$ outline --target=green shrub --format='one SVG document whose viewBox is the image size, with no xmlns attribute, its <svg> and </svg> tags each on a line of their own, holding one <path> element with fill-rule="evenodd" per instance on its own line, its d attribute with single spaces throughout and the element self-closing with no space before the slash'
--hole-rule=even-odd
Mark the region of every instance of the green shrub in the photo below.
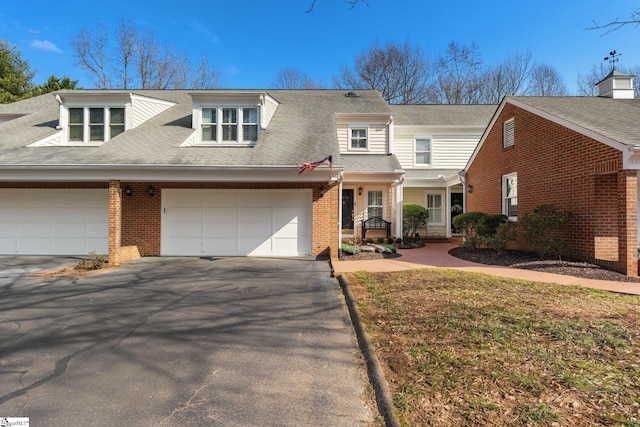
<svg viewBox="0 0 640 427">
<path fill-rule="evenodd" d="M 425 226 L 429 217 L 428 211 L 425 207 L 415 204 L 403 204 L 403 219 L 404 235 L 410 238 L 417 238 L 418 232 L 417 234 L 418 229 Z"/>
<path fill-rule="evenodd" d="M 393 244 L 395 239 L 393 237 L 389 237 L 387 240 L 388 245 L 389 244 Z"/>
<path fill-rule="evenodd" d="M 361 250 L 359 246 L 350 245 L 346 244 L 342 244 L 341 246 L 341 250 L 346 253 L 348 253 L 354 255 L 360 252 Z"/>
<path fill-rule="evenodd" d="M 491 248 L 495 250 L 499 253 L 503 253 L 506 249 L 508 242 L 517 239 L 517 222 L 512 222 L 508 220 L 499 224 L 492 236 L 488 236 L 483 239 L 486 245 Z"/>
<path fill-rule="evenodd" d="M 377 241 L 379 245 L 380 244 L 383 244 L 385 239 L 382 237 L 378 237 Z"/>
<path fill-rule="evenodd" d="M 484 238 L 489 238 L 495 235 L 498 228 L 501 224 L 508 222 L 508 217 L 504 215 L 498 214 L 486 214 L 480 218 L 479 222 L 477 226 L 477 234 Z"/>
<path fill-rule="evenodd" d="M 466 212 L 461 214 L 460 214 L 453 218 L 453 223 L 455 228 L 461 231 L 464 237 L 464 241 L 463 245 L 476 249 L 482 244 L 482 240 L 478 232 L 481 223 L 487 214 L 483 212 Z"/>
<path fill-rule="evenodd" d="M 366 238 L 366 243 L 369 244 L 373 244 L 374 242 L 372 238 Z"/>
<path fill-rule="evenodd" d="M 532 213 L 525 214 L 519 222 L 524 237 L 532 248 L 543 258 L 559 258 L 567 243 L 562 235 L 562 231 L 566 228 L 572 217 L 572 212 L 562 210 L 551 204 L 544 204 L 536 207 Z"/>
<path fill-rule="evenodd" d="M 392 244 L 382 244 L 380 245 L 388 249 L 393 253 L 395 253 L 397 252 L 397 248 Z"/>
</svg>

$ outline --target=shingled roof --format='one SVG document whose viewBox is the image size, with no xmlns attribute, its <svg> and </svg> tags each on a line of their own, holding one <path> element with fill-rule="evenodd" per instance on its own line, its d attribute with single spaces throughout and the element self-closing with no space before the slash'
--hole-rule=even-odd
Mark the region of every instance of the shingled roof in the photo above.
<svg viewBox="0 0 640 427">
<path fill-rule="evenodd" d="M 640 146 L 640 98 L 630 99 L 614 99 L 603 97 L 595 97 L 507 97 L 505 101 L 521 107 L 538 110 L 546 113 L 553 119 L 562 120 L 607 138 L 629 146 Z"/>
<path fill-rule="evenodd" d="M 260 167 L 291 166 L 333 155 L 334 165 L 340 166 L 341 162 L 335 126 L 335 114 L 390 114 L 389 106 L 375 90 L 359 90 L 359 97 L 347 97 L 343 90 L 243 90 L 244 92 L 266 93 L 278 101 L 279 105 L 267 129 L 263 130 L 254 146 L 224 147 L 180 146 L 194 131 L 191 124 L 192 102 L 189 93 L 195 92 L 179 90 L 77 91 L 73 93 L 95 94 L 98 100 L 102 93 L 119 94 L 133 94 L 171 102 L 176 104 L 132 130 L 128 130 L 98 147 L 56 146 L 26 147 L 32 143 L 59 132 L 56 128 L 59 122 L 59 105 L 54 92 L 8 105 L 0 105 L 0 115 L 26 114 L 0 125 L 0 165 L 14 165 L 47 166 L 58 165 L 81 166 L 142 166 L 243 166 Z M 217 91 L 232 94 L 237 91 Z"/>
</svg>

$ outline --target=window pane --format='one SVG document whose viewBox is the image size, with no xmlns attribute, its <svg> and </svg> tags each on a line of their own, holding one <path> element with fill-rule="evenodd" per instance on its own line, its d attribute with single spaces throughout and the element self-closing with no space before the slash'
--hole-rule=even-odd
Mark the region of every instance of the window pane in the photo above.
<svg viewBox="0 0 640 427">
<path fill-rule="evenodd" d="M 430 151 L 430 140 L 428 139 L 418 139 L 420 140 L 416 140 L 416 150 L 417 152 L 421 152 Z"/>
<path fill-rule="evenodd" d="M 81 125 L 70 125 L 69 128 L 69 140 L 72 141 L 83 141 L 83 126 Z"/>
<path fill-rule="evenodd" d="M 234 107 L 233 109 L 229 108 L 224 108 L 223 111 L 223 123 L 233 124 L 237 123 L 237 111 Z"/>
<path fill-rule="evenodd" d="M 119 125 L 115 124 L 117 125 L 111 125 L 110 128 L 110 138 L 113 138 L 118 135 L 124 132 L 124 125 Z"/>
<path fill-rule="evenodd" d="M 69 111 L 69 123 L 72 124 L 82 124 L 83 122 L 83 118 L 84 110 L 81 108 L 70 108 Z"/>
<path fill-rule="evenodd" d="M 416 153 L 416 163 L 419 164 L 430 164 L 430 153 Z"/>
<path fill-rule="evenodd" d="M 111 108 L 110 111 L 110 123 L 113 124 L 118 124 L 123 125 L 125 121 L 124 118 L 124 108 Z"/>
<path fill-rule="evenodd" d="M 223 133 L 223 140 L 226 141 L 237 141 L 237 126 L 235 125 L 223 125 L 222 129 Z"/>
<path fill-rule="evenodd" d="M 202 111 L 202 123 L 209 124 L 215 124 L 217 117 L 216 119 L 217 110 L 214 108 L 203 108 Z"/>
<path fill-rule="evenodd" d="M 216 126 L 207 125 L 202 127 L 202 140 L 205 141 L 215 141 L 216 139 Z"/>
<path fill-rule="evenodd" d="M 103 124 L 104 122 L 104 109 L 102 108 L 92 108 L 89 110 L 90 116 L 90 123 L 93 124 Z"/>
<path fill-rule="evenodd" d="M 243 125 L 243 140 L 246 141 L 256 141 L 257 139 L 257 125 Z"/>
<path fill-rule="evenodd" d="M 257 108 L 244 108 L 243 111 L 243 123 L 253 124 L 257 124 Z"/>
<path fill-rule="evenodd" d="M 507 216 L 512 217 L 517 217 L 517 198 L 512 198 L 507 200 Z"/>
<path fill-rule="evenodd" d="M 93 141 L 103 141 L 104 139 L 104 127 L 101 123 L 100 125 L 91 125 L 89 126 L 90 136 L 90 140 Z"/>
</svg>

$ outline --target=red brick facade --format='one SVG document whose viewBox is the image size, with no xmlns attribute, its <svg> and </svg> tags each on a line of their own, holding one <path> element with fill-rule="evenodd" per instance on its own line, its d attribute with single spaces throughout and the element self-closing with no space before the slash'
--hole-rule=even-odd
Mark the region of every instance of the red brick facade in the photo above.
<svg viewBox="0 0 640 427">
<path fill-rule="evenodd" d="M 504 174 L 517 173 L 518 184 L 518 216 L 531 212 L 537 205 L 552 204 L 574 213 L 566 237 L 568 245 L 565 255 L 597 263 L 637 277 L 637 183 L 636 172 L 624 170 L 622 152 L 570 129 L 525 110 L 507 102 L 467 171 L 466 182 L 473 187 L 473 192 L 467 195 L 467 211 L 479 211 L 496 214 L 502 212 L 502 178 Z M 515 145 L 503 149 L 503 123 L 512 118 L 515 125 Z M 515 246 L 528 250 L 525 242 L 519 241 Z"/>
</svg>

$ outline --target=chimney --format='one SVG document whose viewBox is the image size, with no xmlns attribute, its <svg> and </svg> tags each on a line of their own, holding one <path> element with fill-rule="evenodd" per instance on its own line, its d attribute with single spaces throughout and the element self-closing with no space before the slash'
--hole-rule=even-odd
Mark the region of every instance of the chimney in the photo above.
<svg viewBox="0 0 640 427">
<path fill-rule="evenodd" d="M 634 90 L 633 81 L 634 75 L 625 74 L 613 68 L 610 74 L 595 85 L 599 88 L 599 95 L 597 96 L 617 99 L 634 99 Z"/>
</svg>

